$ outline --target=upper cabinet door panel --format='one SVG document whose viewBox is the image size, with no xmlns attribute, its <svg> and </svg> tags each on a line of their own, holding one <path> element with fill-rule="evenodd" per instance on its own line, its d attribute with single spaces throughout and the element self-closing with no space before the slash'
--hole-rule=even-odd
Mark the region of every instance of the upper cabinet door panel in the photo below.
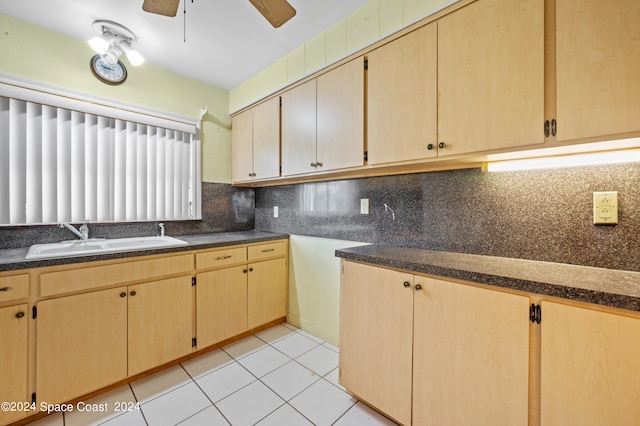
<svg viewBox="0 0 640 426">
<path fill-rule="evenodd" d="M 310 165 L 316 162 L 316 80 L 314 79 L 290 90 L 282 94 L 282 172 L 283 176 L 315 172 L 316 168 Z"/>
<path fill-rule="evenodd" d="M 446 146 L 438 151 L 439 156 L 527 145 L 544 142 L 543 126 L 544 118 L 544 0 L 479 0 L 438 20 L 438 33 L 439 143 L 444 142 Z"/>
<path fill-rule="evenodd" d="M 339 169 L 364 165 L 364 67 L 363 58 L 361 57 L 317 77 L 317 151 L 318 171 Z"/>
<path fill-rule="evenodd" d="M 428 144 L 437 145 L 437 24 L 432 23 L 379 48 L 368 54 L 368 95 L 367 99 L 368 111 L 368 152 L 369 164 L 376 164 L 436 157 L 436 149 L 428 149 Z"/>
<path fill-rule="evenodd" d="M 237 115 L 232 118 L 232 180 L 235 182 L 251 180 L 251 175 L 253 172 L 253 158 L 252 154 L 253 148 L 253 110 L 251 109 Z"/>
<path fill-rule="evenodd" d="M 280 97 L 275 97 L 255 107 L 253 113 L 253 169 L 255 179 L 264 179 L 278 177 L 280 172 Z"/>
<path fill-rule="evenodd" d="M 556 0 L 557 109 L 558 131 L 557 137 L 560 141 L 617 134 L 640 130 L 640 23 L 640 3 L 636 0 L 618 0 L 611 2 L 596 0 Z"/>
</svg>

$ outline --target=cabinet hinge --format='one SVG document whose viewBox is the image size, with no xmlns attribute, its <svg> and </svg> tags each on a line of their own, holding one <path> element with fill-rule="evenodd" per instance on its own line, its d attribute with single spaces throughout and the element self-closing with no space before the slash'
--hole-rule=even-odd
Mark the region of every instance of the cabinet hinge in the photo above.
<svg viewBox="0 0 640 426">
<path fill-rule="evenodd" d="M 368 151 L 364 151 L 364 161 L 367 162 L 368 160 Z"/>
<path fill-rule="evenodd" d="M 280 97 L 279 100 L 279 106 L 282 106 L 282 97 Z"/>
<path fill-rule="evenodd" d="M 197 282 L 197 278 L 196 277 L 192 277 L 192 286 L 196 286 Z"/>
<path fill-rule="evenodd" d="M 34 391 L 31 396 L 31 400 L 32 404 L 35 404 L 36 402 L 36 394 Z"/>
<path fill-rule="evenodd" d="M 550 121 L 548 120 L 547 119 L 544 123 L 544 133 L 545 137 L 549 137 L 550 135 Z"/>
<path fill-rule="evenodd" d="M 531 304 L 529 314 L 529 320 L 534 323 L 540 324 L 541 322 L 541 305 Z"/>
<path fill-rule="evenodd" d="M 35 319 L 36 319 L 37 315 L 37 308 L 38 307 L 34 306 L 32 308 L 32 318 Z"/>
<path fill-rule="evenodd" d="M 368 70 L 368 59 L 364 59 L 364 69 L 367 70 Z"/>
<path fill-rule="evenodd" d="M 192 339 L 192 347 L 196 347 L 197 345 L 197 339 L 198 338 L 194 337 Z"/>
</svg>

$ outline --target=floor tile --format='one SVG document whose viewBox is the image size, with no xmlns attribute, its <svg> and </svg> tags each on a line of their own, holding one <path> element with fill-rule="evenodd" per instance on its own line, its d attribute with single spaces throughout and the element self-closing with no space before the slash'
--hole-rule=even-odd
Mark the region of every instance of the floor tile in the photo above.
<svg viewBox="0 0 640 426">
<path fill-rule="evenodd" d="M 358 402 L 343 415 L 334 425 L 337 426 L 355 426 L 366 425 L 392 426 L 397 424 L 369 407 L 362 402 Z"/>
<path fill-rule="evenodd" d="M 256 426 L 313 426 L 313 424 L 307 419 L 289 405 L 285 404 L 256 424 Z"/>
<path fill-rule="evenodd" d="M 256 377 L 254 376 L 238 363 L 234 362 L 209 374 L 195 380 L 198 385 L 214 403 L 226 397 L 245 386 L 255 381 Z"/>
<path fill-rule="evenodd" d="M 277 350 L 269 346 L 268 346 L 242 358 L 237 361 L 241 364 L 253 374 L 259 378 L 285 364 L 291 360 L 291 359 Z"/>
<path fill-rule="evenodd" d="M 114 418 L 106 422 L 101 424 L 100 426 L 147 426 L 147 424 L 141 412 L 142 411 L 129 411 Z"/>
<path fill-rule="evenodd" d="M 64 426 L 63 413 L 55 413 L 31 423 L 28 424 L 31 426 Z"/>
<path fill-rule="evenodd" d="M 238 359 L 250 354 L 262 348 L 266 347 L 267 344 L 263 341 L 252 335 L 223 347 L 222 349 L 232 357 L 235 359 Z"/>
<path fill-rule="evenodd" d="M 266 386 L 262 382 L 256 381 L 217 403 L 216 406 L 229 421 L 233 426 L 248 426 L 254 424 L 268 415 L 284 404 L 283 400 Z"/>
<path fill-rule="evenodd" d="M 148 423 L 153 426 L 174 425 L 181 421 L 186 419 L 207 407 L 211 405 L 210 401 L 194 382 L 188 384 L 164 394 L 142 405 L 142 411 Z"/>
<path fill-rule="evenodd" d="M 115 417 L 122 415 L 129 406 L 126 404 L 120 405 L 121 402 L 136 404 L 137 402 L 128 384 L 121 387 L 86 401 L 74 405 L 74 411 L 64 413 L 65 426 L 80 426 L 95 425 L 103 423 Z M 114 411 L 118 409 L 122 411 Z"/>
<path fill-rule="evenodd" d="M 266 385 L 286 401 L 289 400 L 321 378 L 318 375 L 296 362 L 292 361 L 274 371 L 268 374 L 261 379 Z"/>
<path fill-rule="evenodd" d="M 131 385 L 136 398 L 140 403 L 144 403 L 165 393 L 182 386 L 192 381 L 190 377 L 180 365 L 178 365 L 131 383 Z"/>
<path fill-rule="evenodd" d="M 357 400 L 328 382 L 327 380 L 321 379 L 288 402 L 297 410 L 317 426 L 323 426 L 330 425 L 343 415 L 347 410 L 357 402 Z"/>
<path fill-rule="evenodd" d="M 199 412 L 178 424 L 181 426 L 228 426 L 230 425 L 224 417 L 220 412 L 215 406 L 211 406 Z"/>
<path fill-rule="evenodd" d="M 322 345 L 316 347 L 296 358 L 296 361 L 310 369 L 320 376 L 326 375 L 338 366 L 339 357 L 338 353 Z"/>
<path fill-rule="evenodd" d="M 183 367 L 191 377 L 195 379 L 232 363 L 233 359 L 225 352 L 220 349 L 215 350 L 207 353 L 182 363 Z"/>
<path fill-rule="evenodd" d="M 335 352 L 339 352 L 339 347 L 332 344 L 328 342 L 324 342 L 323 345 L 330 349 L 334 350 Z"/>
<path fill-rule="evenodd" d="M 339 384 L 339 368 L 336 368 L 324 376 L 324 379 L 329 381 L 331 383 L 339 388 L 344 391 L 347 389 L 343 387 L 343 386 Z"/>
<path fill-rule="evenodd" d="M 256 333 L 256 336 L 267 343 L 271 344 L 283 338 L 291 335 L 297 331 L 283 325 L 277 325 L 266 330 Z"/>
<path fill-rule="evenodd" d="M 325 342 L 324 340 L 304 330 L 299 330 L 298 333 L 316 342 L 317 343 L 321 344 Z"/>
<path fill-rule="evenodd" d="M 282 339 L 274 343 L 272 346 L 292 358 L 295 358 L 310 350 L 318 345 L 318 343 L 296 332 L 295 334 Z"/>
</svg>

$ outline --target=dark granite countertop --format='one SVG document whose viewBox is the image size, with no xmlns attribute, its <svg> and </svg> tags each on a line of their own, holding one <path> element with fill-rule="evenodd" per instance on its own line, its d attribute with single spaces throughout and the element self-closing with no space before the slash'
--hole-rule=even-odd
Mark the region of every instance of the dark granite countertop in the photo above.
<svg viewBox="0 0 640 426">
<path fill-rule="evenodd" d="M 284 234 L 256 231 L 242 231 L 240 232 L 232 232 L 178 236 L 174 237 L 187 242 L 189 245 L 176 247 L 103 254 L 73 257 L 30 260 L 24 259 L 29 248 L 7 249 L 0 250 L 0 272 L 6 271 L 78 263 L 133 257 L 211 248 L 240 244 L 254 243 L 288 238 L 288 234 Z"/>
<path fill-rule="evenodd" d="M 519 259 L 448 252 L 375 244 L 336 250 L 335 255 L 341 258 L 418 273 L 427 274 L 545 295 L 636 311 L 640 311 L 640 272 L 619 270 Z"/>
</svg>

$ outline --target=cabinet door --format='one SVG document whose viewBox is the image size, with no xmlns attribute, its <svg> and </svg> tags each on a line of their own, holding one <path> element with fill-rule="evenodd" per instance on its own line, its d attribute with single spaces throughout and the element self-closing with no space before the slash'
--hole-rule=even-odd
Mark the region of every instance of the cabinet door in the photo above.
<svg viewBox="0 0 640 426">
<path fill-rule="evenodd" d="M 247 323 L 247 265 L 223 269 L 197 274 L 196 299 L 196 325 L 198 348 L 200 349 L 234 336 L 248 330 Z"/>
<path fill-rule="evenodd" d="M 640 417 L 640 351 L 640 319 L 637 319 L 549 302 L 542 302 L 541 340 L 541 426 L 560 425 L 637 425 Z"/>
<path fill-rule="evenodd" d="M 128 361 L 128 376 L 134 375 L 191 353 L 193 332 L 192 325 L 192 281 L 190 276 L 176 278 L 146 283 L 128 287 L 129 294 L 128 301 Z"/>
<path fill-rule="evenodd" d="M 436 157 L 437 130 L 437 23 L 432 23 L 400 38 L 369 53 L 367 77 L 368 91 L 367 95 L 368 115 L 367 125 L 368 133 L 368 154 L 369 164 L 376 164 Z M 435 148 L 429 150 L 429 143 Z"/>
<path fill-rule="evenodd" d="M 232 181 L 239 182 L 251 180 L 254 171 L 253 158 L 253 118 L 254 112 L 252 108 L 237 115 L 232 118 Z"/>
<path fill-rule="evenodd" d="M 254 179 L 262 179 L 278 177 L 280 173 L 280 98 L 276 97 L 256 106 L 253 112 L 253 165 Z"/>
<path fill-rule="evenodd" d="M 127 377 L 127 289 L 123 287 L 38 302 L 36 357 L 36 389 L 38 402 L 62 403 L 112 384 Z"/>
<path fill-rule="evenodd" d="M 333 170 L 364 165 L 364 59 L 360 57 L 317 77 L 317 161 L 321 164 L 317 166 L 318 171 Z"/>
<path fill-rule="evenodd" d="M 636 0 L 618 0 L 611 2 L 595 0 L 556 0 L 556 56 L 558 141 L 618 134 L 640 130 L 638 118 L 640 114 L 640 34 L 640 3 Z"/>
<path fill-rule="evenodd" d="M 28 305 L 24 304 L 0 309 L 0 375 L 2 383 L 0 387 L 0 402 L 22 402 L 31 401 L 27 394 L 27 343 Z M 29 412 L 22 412 L 0 411 L 0 424 L 5 424 L 26 416 Z"/>
<path fill-rule="evenodd" d="M 350 391 L 379 410 L 403 424 L 407 425 L 411 423 L 413 309 L 413 275 L 349 262 L 343 262 L 341 281 L 340 320 L 340 368 L 339 383 Z"/>
<path fill-rule="evenodd" d="M 438 150 L 438 156 L 442 156 L 534 144 L 544 142 L 544 0 L 479 0 L 438 20 L 438 81 L 439 99 L 438 122 L 439 143 L 445 143 L 446 147 Z"/>
<path fill-rule="evenodd" d="M 283 176 L 315 172 L 318 168 L 311 165 L 316 163 L 316 80 L 314 79 L 290 90 L 282 94 L 282 172 Z"/>
<path fill-rule="evenodd" d="M 287 316 L 287 304 L 288 300 L 287 289 L 287 259 L 282 258 L 262 262 L 258 262 L 249 264 L 248 285 L 248 328 L 251 329 L 283 317 Z"/>
<path fill-rule="evenodd" d="M 529 343 L 529 298 L 430 278 L 416 277 L 416 283 L 422 285 L 422 290 L 415 292 L 414 309 L 414 344 L 413 425 L 460 425 L 467 424 L 490 425 L 528 425 Z"/>
</svg>

